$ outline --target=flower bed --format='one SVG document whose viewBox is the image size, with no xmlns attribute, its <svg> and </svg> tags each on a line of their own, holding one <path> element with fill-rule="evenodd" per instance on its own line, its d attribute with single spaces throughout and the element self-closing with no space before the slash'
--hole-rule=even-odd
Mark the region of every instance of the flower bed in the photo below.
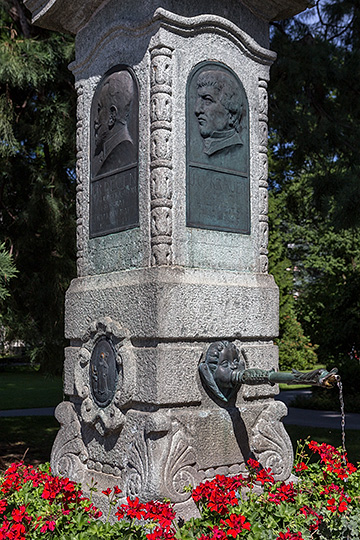
<svg viewBox="0 0 360 540">
<path fill-rule="evenodd" d="M 222 540 L 240 538 L 251 540 L 282 540 L 319 539 L 347 540 L 360 538 L 360 473 L 339 451 L 330 445 L 307 441 L 298 446 L 293 470 L 298 477 L 297 483 L 274 482 L 270 469 L 263 469 L 256 460 L 248 460 L 248 474 L 231 477 L 218 476 L 213 480 L 201 484 L 192 491 L 192 497 L 200 511 L 200 518 L 193 518 L 185 522 L 177 521 L 173 506 L 170 502 L 151 501 L 143 504 L 137 499 L 127 498 L 127 503 L 119 504 L 121 490 L 117 487 L 103 491 L 109 502 L 109 514 L 114 508 L 117 521 L 112 525 L 92 503 L 90 498 L 84 497 L 80 487 L 67 479 L 52 476 L 47 465 L 36 469 L 23 463 L 13 464 L 0 479 L 0 539 L 18 540 L 33 539 L 84 540 L 99 539 L 148 540 Z M 262 486 L 262 494 L 256 493 L 255 486 Z M 89 486 L 91 494 L 97 486 Z"/>
</svg>

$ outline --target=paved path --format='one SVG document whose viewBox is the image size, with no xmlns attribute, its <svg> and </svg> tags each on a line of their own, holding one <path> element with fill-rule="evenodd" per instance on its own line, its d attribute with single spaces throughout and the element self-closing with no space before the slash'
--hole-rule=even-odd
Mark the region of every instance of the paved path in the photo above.
<svg viewBox="0 0 360 540">
<path fill-rule="evenodd" d="M 0 417 L 13 417 L 36 416 L 54 416 L 55 407 L 51 407 L 47 408 L 42 408 L 22 409 L 6 410 L 0 411 Z"/>
<path fill-rule="evenodd" d="M 304 409 L 289 407 L 288 415 L 284 419 L 284 424 L 293 425 L 315 427 L 321 427 L 329 429 L 341 429 L 341 417 L 340 413 L 332 411 L 323 411 Z M 54 416 L 55 407 L 46 408 L 21 409 L 0 411 L 0 417 L 33 416 Z M 287 405 L 295 398 L 295 396 L 300 394 L 304 396 L 311 394 L 311 390 L 291 390 L 282 392 L 275 398 L 282 401 Z M 360 414 L 352 413 L 346 414 L 346 420 L 345 429 L 351 429 L 360 430 Z"/>
<path fill-rule="evenodd" d="M 315 410 L 297 408 L 289 407 L 288 414 L 283 420 L 284 424 L 301 426 L 316 427 L 321 427 L 329 429 L 341 429 L 341 416 L 340 412 Z M 275 399 L 283 401 L 288 406 L 299 394 L 303 397 L 311 396 L 311 389 L 302 389 L 300 390 L 290 390 L 282 391 Z M 346 429 L 360 430 L 360 414 L 354 413 L 346 413 L 345 428 Z"/>
<path fill-rule="evenodd" d="M 340 413 L 332 411 L 324 411 L 304 409 L 290 407 L 288 415 L 283 420 L 284 424 L 292 425 L 324 428 L 331 429 L 341 429 L 341 417 Z M 347 430 L 360 430 L 360 414 L 352 413 L 346 413 L 345 428 Z"/>
<path fill-rule="evenodd" d="M 298 390 L 289 390 L 281 391 L 279 395 L 274 398 L 282 401 L 288 406 L 292 403 L 297 396 L 300 396 L 304 398 L 309 397 L 311 397 L 312 391 L 311 389 L 302 389 Z"/>
</svg>

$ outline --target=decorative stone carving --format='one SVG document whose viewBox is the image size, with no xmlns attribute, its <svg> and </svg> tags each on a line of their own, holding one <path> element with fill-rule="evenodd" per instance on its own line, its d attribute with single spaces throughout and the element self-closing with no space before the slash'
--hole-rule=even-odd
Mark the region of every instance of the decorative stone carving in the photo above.
<svg viewBox="0 0 360 540">
<path fill-rule="evenodd" d="M 268 108 L 267 83 L 265 80 L 259 80 L 259 161 L 260 165 L 259 184 L 259 231 L 260 235 L 259 250 L 259 260 L 260 272 L 267 273 L 268 269 L 268 261 L 267 257 L 268 251 L 268 227 L 267 223 L 268 219 L 268 207 L 267 190 L 268 184 L 267 179 L 268 169 L 267 146 L 268 130 L 267 126 L 268 118 L 267 114 Z"/>
<path fill-rule="evenodd" d="M 260 153 L 259 156 L 259 186 L 267 188 L 268 184 L 268 162 L 267 153 Z"/>
<path fill-rule="evenodd" d="M 88 458 L 88 453 L 82 440 L 81 429 L 81 425 L 78 416 L 75 411 L 73 403 L 68 402 L 63 402 L 58 405 L 55 412 L 55 416 L 60 424 L 60 430 L 57 435 L 52 449 L 51 458 L 51 467 L 53 474 L 68 477 L 77 482 L 82 482 L 83 478 L 84 465 Z"/>
<path fill-rule="evenodd" d="M 172 232 L 172 223 L 171 216 L 172 218 L 171 209 L 164 207 L 159 207 L 153 209 L 152 216 L 152 227 L 151 232 L 154 237 L 165 235 L 166 236 L 171 236 Z"/>
<path fill-rule="evenodd" d="M 260 187 L 259 190 L 259 214 L 262 215 L 266 216 L 268 209 L 268 192 L 267 188 Z"/>
<path fill-rule="evenodd" d="M 84 269 L 84 242 L 83 219 L 83 212 L 84 208 L 83 199 L 83 194 L 84 188 L 82 170 L 84 157 L 83 138 L 84 101 L 84 86 L 80 83 L 76 83 L 77 97 L 77 113 L 76 136 L 77 151 L 76 170 L 77 185 L 76 190 L 76 211 L 77 219 L 76 223 L 77 227 L 76 231 L 77 241 L 77 272 L 79 276 L 83 275 Z"/>
<path fill-rule="evenodd" d="M 196 485 L 202 477 L 198 471 L 196 455 L 192 445 L 192 436 L 184 426 L 168 412 L 158 411 L 151 414 L 145 413 L 140 413 L 138 418 L 133 420 L 136 424 L 137 430 L 129 444 L 128 459 L 126 470 L 126 485 L 125 489 L 128 496 L 147 498 L 153 498 L 160 491 L 174 503 L 188 501 L 191 493 L 184 491 L 184 487 L 190 485 Z"/>
<path fill-rule="evenodd" d="M 266 469 L 270 466 L 277 480 L 284 480 L 289 478 L 291 474 L 293 460 L 292 447 L 291 441 L 287 433 L 281 420 L 287 413 L 287 409 L 284 403 L 277 401 L 273 401 L 268 403 L 258 411 L 259 414 L 253 414 L 252 425 L 252 446 L 257 458 Z"/>
<path fill-rule="evenodd" d="M 168 454 L 165 463 L 164 478 L 165 486 L 169 494 L 169 498 L 175 502 L 183 502 L 189 499 L 190 494 L 183 489 L 190 485 L 194 486 L 198 484 L 200 480 L 198 472 L 196 455 L 194 450 L 190 443 L 189 438 L 182 429 L 177 428 L 172 435 Z"/>
<path fill-rule="evenodd" d="M 150 140 L 150 177 L 151 209 L 151 236 L 152 254 L 151 265 L 172 265 L 172 252 L 171 248 L 172 242 L 172 175 L 172 49 L 161 44 L 151 49 L 150 88 L 150 129 L 151 133 Z"/>
<path fill-rule="evenodd" d="M 160 92 L 151 96 L 151 113 L 152 123 L 151 130 L 165 128 L 171 129 L 172 112 L 172 108 L 171 97 L 168 93 Z"/>
<path fill-rule="evenodd" d="M 133 497 L 138 497 L 143 495 L 144 490 L 148 483 L 149 472 L 151 465 L 149 462 L 149 458 L 148 447 L 146 443 L 144 430 L 139 430 L 130 445 L 128 456 L 127 473 L 126 477 L 127 483 L 126 491 L 128 496 Z"/>
<path fill-rule="evenodd" d="M 268 273 L 268 259 L 267 255 L 260 255 L 259 259 L 260 263 L 260 272 L 263 273 Z"/>
<path fill-rule="evenodd" d="M 83 339 L 83 344 L 79 351 L 77 365 L 75 369 L 75 387 L 78 395 L 82 400 L 80 408 L 81 412 L 81 418 L 84 423 L 93 426 L 102 436 L 106 433 L 120 431 L 125 423 L 125 416 L 120 409 L 130 401 L 134 385 L 135 367 L 130 346 L 126 339 L 126 332 L 115 322 L 109 318 L 103 318 L 92 323 Z M 126 372 L 126 383 L 124 386 L 124 368 Z"/>
<path fill-rule="evenodd" d="M 172 171 L 165 167 L 160 167 L 153 170 L 151 174 L 151 206 L 155 208 L 158 204 L 158 200 L 162 206 L 171 204 L 172 194 Z"/>
<path fill-rule="evenodd" d="M 260 255 L 267 255 L 268 251 L 267 249 L 268 245 L 268 223 L 264 221 L 260 223 L 259 231 L 260 237 Z"/>
</svg>

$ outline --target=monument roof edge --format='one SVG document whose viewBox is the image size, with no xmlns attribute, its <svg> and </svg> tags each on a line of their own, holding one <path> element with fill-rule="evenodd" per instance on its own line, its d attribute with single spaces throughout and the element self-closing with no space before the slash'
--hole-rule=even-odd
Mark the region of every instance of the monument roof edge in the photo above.
<svg viewBox="0 0 360 540">
<path fill-rule="evenodd" d="M 73 0 L 24 0 L 25 6 L 29 9 L 32 14 L 33 23 L 51 30 L 66 32 L 76 34 L 89 20 L 101 5 L 107 3 L 108 0 L 90 0 L 73 2 Z M 256 15 L 268 21 L 279 20 L 293 16 L 313 5 L 313 0 L 234 0 L 243 4 Z"/>
<path fill-rule="evenodd" d="M 24 0 L 25 7 L 32 13 L 32 22 L 37 25 L 51 30 L 76 34 L 89 20 L 101 5 L 107 3 L 108 0 L 90 0 L 73 2 L 73 0 Z"/>
</svg>

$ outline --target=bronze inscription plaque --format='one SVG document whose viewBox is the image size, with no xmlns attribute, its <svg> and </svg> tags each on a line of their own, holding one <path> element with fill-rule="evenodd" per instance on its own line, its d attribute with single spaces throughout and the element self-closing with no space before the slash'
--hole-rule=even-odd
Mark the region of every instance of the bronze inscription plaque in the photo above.
<svg viewBox="0 0 360 540">
<path fill-rule="evenodd" d="M 93 398 L 99 407 L 106 407 L 112 400 L 115 394 L 118 378 L 118 374 L 115 351 L 111 341 L 104 337 L 98 340 L 93 350 L 90 361 L 90 381 Z"/>
<path fill-rule="evenodd" d="M 99 84 L 94 95 L 91 111 L 91 172 L 90 195 L 90 237 L 101 236 L 139 226 L 138 185 L 138 87 L 133 72 L 127 66 L 117 66 L 108 72 Z"/>
<path fill-rule="evenodd" d="M 222 64 L 214 62 L 204 62 L 195 68 L 189 76 L 187 92 L 187 226 L 214 230 L 250 234 L 250 208 L 248 104 L 243 86 L 234 72 Z"/>
</svg>

